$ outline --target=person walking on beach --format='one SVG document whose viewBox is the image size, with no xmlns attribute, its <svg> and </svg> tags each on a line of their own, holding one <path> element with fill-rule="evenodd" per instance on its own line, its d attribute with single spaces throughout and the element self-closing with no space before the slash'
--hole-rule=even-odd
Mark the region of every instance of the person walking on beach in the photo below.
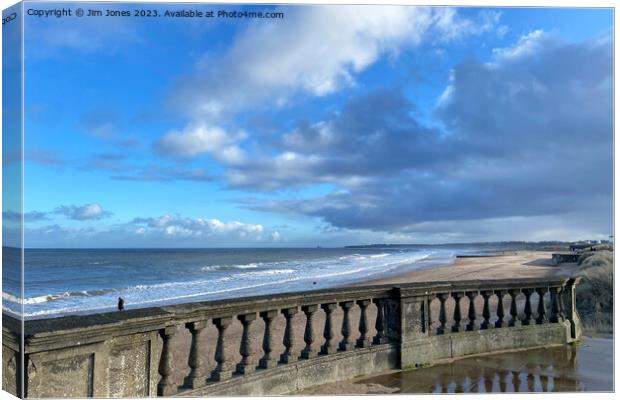
<svg viewBox="0 0 620 400">
<path fill-rule="evenodd" d="M 118 310 L 121 311 L 124 309 L 124 299 L 122 297 L 118 297 L 118 302 L 117 307 L 118 305 Z"/>
</svg>

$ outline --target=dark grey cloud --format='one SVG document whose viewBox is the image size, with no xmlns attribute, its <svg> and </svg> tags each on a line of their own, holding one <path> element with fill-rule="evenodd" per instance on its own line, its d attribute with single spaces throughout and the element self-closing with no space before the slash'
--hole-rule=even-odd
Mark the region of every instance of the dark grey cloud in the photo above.
<svg viewBox="0 0 620 400">
<path fill-rule="evenodd" d="M 450 150 L 451 143 L 445 141 L 439 131 L 425 127 L 419 123 L 415 117 L 416 110 L 413 104 L 398 89 L 380 89 L 352 99 L 343 109 L 326 120 L 315 124 L 303 124 L 284 136 L 278 146 L 281 154 L 272 158 L 254 158 L 228 171 L 229 185 L 235 188 L 269 190 L 320 183 L 333 183 L 347 186 L 378 177 L 384 176 L 410 169 L 429 168 L 441 161 L 441 156 Z"/>
<path fill-rule="evenodd" d="M 300 126 L 282 139 L 279 156 L 253 160 L 228 171 L 230 186 L 256 190 L 274 190 L 286 187 L 330 183 L 337 187 L 331 194 L 299 200 L 243 201 L 244 206 L 257 210 L 301 214 L 320 218 L 334 227 L 394 232 L 415 232 L 430 222 L 485 220 L 501 221 L 512 218 L 555 217 L 585 210 L 597 221 L 596 227 L 582 218 L 581 222 L 600 232 L 611 231 L 612 202 L 613 78 L 611 37 L 597 38 L 580 43 L 566 43 L 541 32 L 532 32 L 512 47 L 498 50 L 492 63 L 467 60 L 454 69 L 449 84 L 437 105 L 435 115 L 443 130 L 428 128 L 418 121 L 415 108 L 398 90 L 379 90 L 354 99 L 340 112 L 317 124 Z"/>
<path fill-rule="evenodd" d="M 437 110 L 437 115 L 455 136 L 455 140 L 466 146 L 472 154 L 495 154 L 499 157 L 522 156 L 526 153 L 532 153 L 533 147 L 552 153 L 557 149 L 586 144 L 609 144 L 611 139 L 611 127 L 613 115 L 612 88 L 612 45 L 610 37 L 597 38 L 581 43 L 563 43 L 556 38 L 540 31 L 536 31 L 524 37 L 513 47 L 496 51 L 497 57 L 495 63 L 487 64 L 471 60 L 456 67 L 442 103 Z"/>
</svg>

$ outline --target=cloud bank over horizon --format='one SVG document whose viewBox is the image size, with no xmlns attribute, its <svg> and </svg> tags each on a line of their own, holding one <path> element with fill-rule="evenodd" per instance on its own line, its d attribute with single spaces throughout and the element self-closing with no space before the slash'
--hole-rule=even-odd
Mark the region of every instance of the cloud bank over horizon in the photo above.
<svg viewBox="0 0 620 400">
<path fill-rule="evenodd" d="M 190 218 L 179 216 L 164 215 L 157 217 L 136 217 L 130 221 L 101 228 L 89 226 L 77 226 L 69 227 L 58 224 L 50 224 L 45 217 L 46 223 L 40 226 L 32 226 L 33 219 L 26 219 L 25 232 L 25 247 L 38 248 L 50 247 L 50 236 L 54 237 L 53 247 L 93 248 L 106 247 L 171 247 L 237 247 L 239 240 L 257 244 L 266 243 L 272 246 L 277 245 L 281 234 L 276 230 L 268 230 L 260 224 L 249 224 L 236 221 L 223 221 L 216 219 Z M 18 237 L 17 227 L 13 224 L 3 226 L 3 234 L 9 237 Z M 5 212 L 2 218 L 6 219 L 12 217 Z M 84 220 L 89 218 L 82 218 L 72 218 Z"/>
</svg>

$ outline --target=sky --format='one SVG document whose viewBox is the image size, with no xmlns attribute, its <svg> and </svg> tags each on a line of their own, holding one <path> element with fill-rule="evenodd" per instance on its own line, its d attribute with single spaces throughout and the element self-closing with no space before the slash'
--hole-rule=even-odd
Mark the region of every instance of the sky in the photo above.
<svg viewBox="0 0 620 400">
<path fill-rule="evenodd" d="M 24 104 L 24 194 L 25 246 L 30 247 L 235 247 L 332 246 L 373 243 L 432 243 L 525 240 L 605 239 L 612 234 L 613 191 L 613 13 L 612 9 L 472 8 L 380 6 L 304 6 L 114 5 L 114 10 L 151 9 L 161 14 L 182 9 L 283 12 L 283 19 L 215 18 L 59 18 L 25 17 Z M 19 212 L 4 208 L 4 221 L 19 221 Z M 29 3 L 25 8 L 52 9 L 63 5 Z M 112 6 L 104 4 L 86 7 L 104 10 Z"/>
</svg>

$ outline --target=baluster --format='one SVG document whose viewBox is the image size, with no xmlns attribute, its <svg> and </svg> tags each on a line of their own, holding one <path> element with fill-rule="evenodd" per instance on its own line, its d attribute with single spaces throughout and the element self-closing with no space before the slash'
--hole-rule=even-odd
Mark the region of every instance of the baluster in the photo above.
<svg viewBox="0 0 620 400">
<path fill-rule="evenodd" d="M 495 323 L 495 327 L 498 328 L 506 327 L 508 325 L 507 324 L 504 320 L 505 314 L 504 309 L 504 305 L 503 301 L 505 296 L 508 293 L 504 290 L 496 290 L 495 293 L 498 299 L 497 308 L 497 320 Z"/>
<path fill-rule="evenodd" d="M 538 295 L 537 316 L 536 320 L 536 324 L 542 324 L 546 322 L 547 321 L 544 303 L 544 296 L 547 291 L 547 287 L 544 287 L 540 288 L 536 288 L 535 290 Z"/>
<path fill-rule="evenodd" d="M 510 320 L 508 325 L 511 327 L 517 327 L 521 325 L 521 323 L 518 317 L 518 312 L 516 299 L 521 290 L 518 289 L 512 289 L 508 291 L 511 297 L 511 301 L 510 310 L 511 320 Z"/>
<path fill-rule="evenodd" d="M 332 354 L 336 352 L 338 348 L 337 344 L 334 342 L 333 317 L 332 315 L 337 306 L 337 303 L 328 303 L 326 304 L 322 304 L 321 307 L 325 313 L 325 322 L 323 335 L 325 339 L 324 343 L 321 347 L 321 354 Z"/>
<path fill-rule="evenodd" d="M 447 300 L 448 294 L 442 293 L 436 295 L 440 302 L 440 306 L 439 317 L 438 319 L 440 324 L 439 325 L 437 329 L 437 335 L 441 335 L 445 333 L 447 318 L 446 320 L 446 316 L 445 301 Z"/>
<path fill-rule="evenodd" d="M 461 316 L 460 303 L 461 299 L 465 294 L 462 292 L 453 292 L 452 295 L 455 303 L 453 315 L 454 324 L 451 328 L 451 332 L 460 332 L 463 330 L 461 326 Z"/>
<path fill-rule="evenodd" d="M 519 390 L 519 372 L 512 371 L 508 371 L 507 373 L 507 377 L 512 387 L 512 392 L 518 392 Z"/>
<path fill-rule="evenodd" d="M 561 291 L 561 287 L 550 287 L 551 307 L 551 312 L 549 320 L 552 323 L 557 323 L 563 320 L 563 319 L 560 313 L 560 307 L 559 296 Z"/>
<path fill-rule="evenodd" d="M 558 296 L 558 314 L 561 321 L 563 321 L 567 320 L 568 316 L 566 312 L 564 302 L 562 297 L 565 291 L 565 287 L 561 287 Z"/>
<path fill-rule="evenodd" d="M 243 375 L 253 372 L 255 370 L 255 366 L 251 351 L 250 334 L 250 328 L 252 324 L 256 319 L 256 313 L 252 313 L 248 314 L 237 315 L 238 320 L 241 321 L 243 327 L 242 336 L 240 344 L 240 353 L 242 356 L 242 360 L 236 365 L 236 372 Z"/>
<path fill-rule="evenodd" d="M 368 331 L 368 327 L 367 308 L 370 303 L 370 299 L 365 299 L 363 300 L 359 300 L 355 303 L 360 307 L 360 312 L 359 329 L 360 335 L 356 342 L 357 347 L 361 347 L 362 348 L 370 346 L 370 341 L 367 335 Z"/>
<path fill-rule="evenodd" d="M 376 318 L 375 327 L 377 333 L 373 339 L 373 344 L 382 344 L 387 343 L 387 339 L 385 335 L 385 307 L 386 303 L 385 299 L 373 299 L 373 303 L 375 303 L 377 308 L 377 314 Z"/>
<path fill-rule="evenodd" d="M 213 322 L 218 331 L 218 336 L 215 355 L 215 358 L 217 365 L 211 375 L 211 379 L 215 381 L 221 381 L 230 378 L 232 375 L 232 365 L 226 350 L 226 331 L 232 322 L 232 317 L 228 316 L 229 317 L 222 317 L 213 319 Z"/>
<path fill-rule="evenodd" d="M 206 384 L 207 374 L 203 360 L 201 356 L 204 351 L 202 348 L 200 339 L 202 331 L 207 327 L 207 321 L 198 321 L 194 322 L 186 323 L 185 326 L 190 332 L 192 336 L 191 341 L 190 351 L 188 359 L 188 365 L 190 368 L 189 374 L 185 377 L 184 382 L 185 387 L 193 389 L 204 386 Z"/>
<path fill-rule="evenodd" d="M 428 303 L 428 312 L 426 316 L 427 320 L 426 325 L 428 326 L 429 334 L 430 335 L 434 328 L 435 324 L 434 320 L 433 319 L 432 304 L 433 298 L 431 297 L 436 295 L 429 295 L 427 299 Z"/>
<path fill-rule="evenodd" d="M 493 378 L 492 371 L 488 369 L 483 368 L 482 373 L 484 385 L 485 393 L 492 393 L 493 391 Z"/>
<path fill-rule="evenodd" d="M 499 392 L 502 393 L 506 393 L 507 391 L 507 382 L 509 371 L 504 372 L 500 370 L 498 373 L 499 387 Z"/>
<path fill-rule="evenodd" d="M 459 376 L 455 376 L 453 381 L 455 386 L 454 389 L 454 393 L 464 393 L 464 378 L 462 381 Z"/>
<path fill-rule="evenodd" d="M 480 326 L 480 329 L 483 330 L 488 329 L 492 326 L 490 322 L 489 298 L 493 293 L 492 291 L 482 291 L 481 294 L 483 298 L 483 310 L 482 315 L 484 320 L 483 321 Z"/>
<path fill-rule="evenodd" d="M 306 323 L 305 327 L 304 340 L 306 344 L 305 348 L 302 350 L 301 357 L 305 359 L 310 359 L 316 357 L 317 353 L 313 348 L 314 339 L 313 324 L 314 313 L 318 310 L 318 305 L 308 305 L 306 306 L 302 306 L 302 310 L 306 316 Z"/>
<path fill-rule="evenodd" d="M 523 384 L 523 380 L 524 381 L 521 375 L 522 374 L 521 371 L 515 372 L 516 374 L 515 388 L 515 392 L 523 392 L 522 388 Z"/>
<path fill-rule="evenodd" d="M 571 338 L 575 339 L 578 338 L 581 332 L 581 325 L 579 316 L 576 307 L 576 285 L 581 281 L 581 277 L 574 278 L 571 278 L 566 281 L 562 289 L 560 301 L 560 313 L 570 324 L 570 330 Z"/>
<path fill-rule="evenodd" d="M 293 307 L 291 308 L 287 308 L 282 310 L 286 320 L 286 325 L 283 339 L 283 343 L 285 347 L 285 351 L 280 357 L 280 362 L 282 363 L 289 364 L 297 361 L 297 356 L 293 353 L 294 339 L 294 334 L 293 317 L 298 311 L 298 307 Z"/>
<path fill-rule="evenodd" d="M 355 344 L 351 337 L 351 326 L 349 314 L 351 309 L 354 305 L 354 301 L 347 301 L 341 302 L 339 304 L 343 311 L 343 316 L 341 332 L 342 334 L 342 339 L 338 346 L 341 351 L 348 351 L 353 350 Z"/>
<path fill-rule="evenodd" d="M 264 351 L 264 356 L 260 359 L 259 364 L 261 368 L 268 369 L 276 366 L 277 362 L 275 358 L 272 353 L 274 345 L 274 342 L 272 332 L 272 322 L 274 318 L 278 315 L 278 310 L 270 310 L 259 313 L 264 322 L 264 333 L 262 347 Z"/>
<path fill-rule="evenodd" d="M 178 325 L 172 325 L 159 330 L 159 334 L 162 339 L 163 343 L 161 356 L 158 371 L 161 377 L 157 387 L 157 392 L 159 396 L 169 396 L 177 393 L 178 389 L 176 384 L 173 382 L 171 374 L 174 368 L 174 364 L 173 351 L 171 346 L 171 342 L 178 329 Z"/>
<path fill-rule="evenodd" d="M 549 377 L 548 388 L 548 392 L 553 392 L 555 391 L 556 379 L 554 375 L 550 375 Z"/>
<path fill-rule="evenodd" d="M 466 292 L 466 296 L 467 296 L 469 300 L 468 315 L 469 322 L 466 326 L 466 330 L 469 331 L 474 331 L 476 328 L 475 319 L 476 321 L 475 299 L 479 293 L 475 292 Z"/>
<path fill-rule="evenodd" d="M 527 371 L 526 372 L 526 383 L 528 392 L 532 393 L 533 392 L 535 391 L 535 376 Z"/>
<path fill-rule="evenodd" d="M 524 294 L 526 298 L 524 310 L 524 317 L 522 321 L 522 325 L 530 325 L 532 322 L 532 315 L 531 302 L 530 298 L 532 293 L 533 293 L 533 290 L 528 288 L 526 288 L 521 290 Z"/>
<path fill-rule="evenodd" d="M 541 391 L 544 392 L 548 392 L 548 377 L 546 373 L 541 366 L 541 371 L 539 377 L 541 385 Z"/>
</svg>

